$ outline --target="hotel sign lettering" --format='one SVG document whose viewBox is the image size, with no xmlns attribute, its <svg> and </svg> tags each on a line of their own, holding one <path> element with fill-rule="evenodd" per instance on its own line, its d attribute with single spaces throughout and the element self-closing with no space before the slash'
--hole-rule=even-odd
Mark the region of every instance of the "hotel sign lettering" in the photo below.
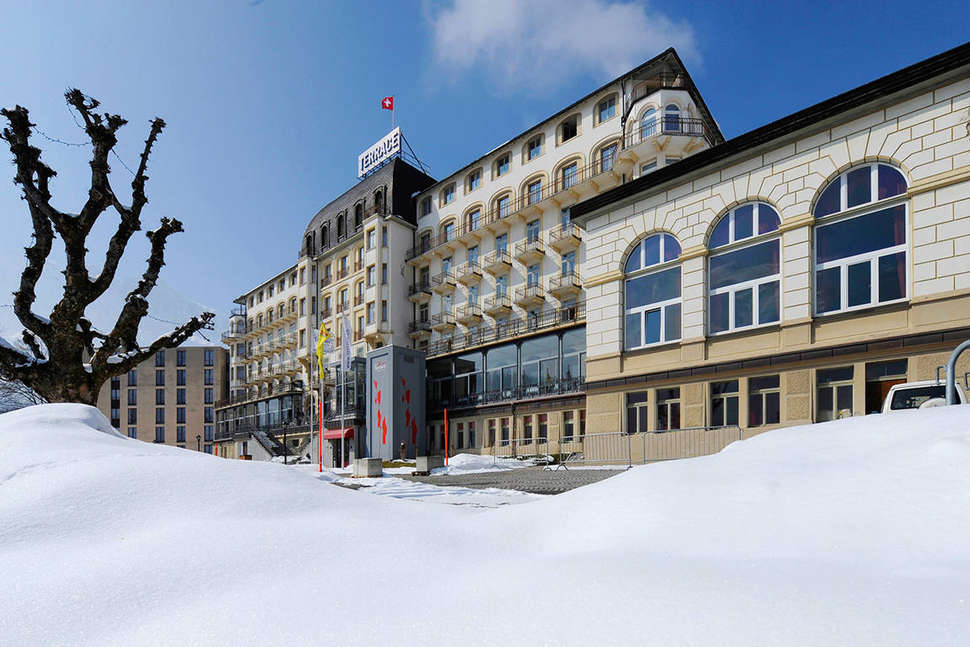
<svg viewBox="0 0 970 647">
<path fill-rule="evenodd" d="M 362 177 L 385 161 L 401 151 L 401 137 L 400 128 L 396 127 L 378 142 L 359 155 L 358 162 L 358 177 Z"/>
</svg>

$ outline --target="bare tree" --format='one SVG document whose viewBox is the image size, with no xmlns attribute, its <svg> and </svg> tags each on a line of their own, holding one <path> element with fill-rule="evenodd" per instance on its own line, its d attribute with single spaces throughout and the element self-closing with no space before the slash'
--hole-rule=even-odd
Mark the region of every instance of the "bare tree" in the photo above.
<svg viewBox="0 0 970 647">
<path fill-rule="evenodd" d="M 160 349 L 178 346 L 212 321 L 214 313 L 203 313 L 141 348 L 136 339 L 139 323 L 148 313 L 148 299 L 164 263 L 165 244 L 169 236 L 183 230 L 181 221 L 162 217 L 159 228 L 146 232 L 152 246 L 147 267 L 137 286 L 128 293 L 116 322 L 109 332 L 96 331 L 85 317 L 85 308 L 108 290 L 132 234 L 141 229 L 140 213 L 148 201 L 145 194 L 146 170 L 152 148 L 166 123 L 160 118 L 153 119 L 131 186 L 131 203 L 124 205 L 111 187 L 108 157 L 117 142 L 116 132 L 128 122 L 118 115 L 96 113 L 99 102 L 72 88 L 64 95 L 69 105 L 79 112 L 92 147 L 90 187 L 86 201 L 75 215 L 52 207 L 50 184 L 56 173 L 41 160 L 41 150 L 30 143 L 32 127 L 26 107 L 0 110 L 8 123 L 0 136 L 9 146 L 16 170 L 13 182 L 21 187 L 33 224 L 33 244 L 25 248 L 27 263 L 14 296 L 14 311 L 24 328 L 22 338 L 24 349 L 0 342 L 0 378 L 20 382 L 51 402 L 77 402 L 95 405 L 102 383 L 131 369 Z M 34 314 L 35 288 L 50 253 L 55 233 L 61 237 L 66 253 L 65 283 L 62 296 L 47 318 Z M 86 240 L 99 217 L 111 208 L 120 215 L 120 223 L 109 241 L 101 272 L 92 278 L 86 266 Z"/>
<path fill-rule="evenodd" d="M 46 402 L 41 396 L 31 389 L 20 382 L 0 379 L 0 413 L 10 411 L 28 406 L 45 403 Z"/>
</svg>

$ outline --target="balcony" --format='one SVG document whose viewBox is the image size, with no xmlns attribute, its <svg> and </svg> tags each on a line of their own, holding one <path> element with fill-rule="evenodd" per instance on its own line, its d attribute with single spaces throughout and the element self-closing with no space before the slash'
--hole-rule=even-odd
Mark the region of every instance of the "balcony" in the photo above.
<svg viewBox="0 0 970 647">
<path fill-rule="evenodd" d="M 331 308 L 322 308 L 320 312 L 320 317 L 323 319 L 328 319 L 333 316 L 333 312 Z"/>
<path fill-rule="evenodd" d="M 582 241 L 579 227 L 572 223 L 568 223 L 554 228 L 549 232 L 549 246 L 561 254 L 577 249 Z"/>
<path fill-rule="evenodd" d="M 432 240 L 428 239 L 407 250 L 405 254 L 405 261 L 411 261 L 430 251 L 434 248 L 434 243 Z"/>
<path fill-rule="evenodd" d="M 290 308 L 286 308 L 283 315 L 277 319 L 277 322 L 287 323 L 296 321 L 299 317 L 299 312 L 297 307 Z"/>
<path fill-rule="evenodd" d="M 465 326 L 474 326 L 482 321 L 482 311 L 477 302 L 471 302 L 459 306 L 456 310 L 456 320 L 461 324 Z"/>
<path fill-rule="evenodd" d="M 364 295 L 360 294 L 358 294 L 354 296 L 353 301 L 353 306 L 355 307 L 362 306 L 364 303 Z"/>
<path fill-rule="evenodd" d="M 514 337 L 582 323 L 585 319 L 585 302 L 579 302 L 573 305 L 545 309 L 534 313 L 524 318 L 515 317 L 498 321 L 492 326 L 481 326 L 462 334 L 440 336 L 431 339 L 426 352 L 429 357 L 482 345 L 504 341 Z M 487 313 L 489 299 L 485 299 Z M 494 297 L 498 299 L 503 299 L 507 301 L 507 297 Z"/>
<path fill-rule="evenodd" d="M 499 250 L 486 255 L 481 261 L 480 265 L 485 271 L 494 276 L 499 276 L 507 273 L 511 268 L 511 257 L 507 250 Z"/>
<path fill-rule="evenodd" d="M 720 140 L 716 129 L 703 119 L 675 116 L 662 116 L 658 113 L 656 119 L 647 123 L 637 122 L 624 138 L 624 153 L 632 153 L 637 159 L 655 156 L 657 149 L 666 148 L 673 138 L 688 138 L 683 145 L 683 152 L 688 153 L 702 146 L 712 147 Z"/>
<path fill-rule="evenodd" d="M 515 247 L 515 258 L 526 265 L 532 264 L 542 258 L 545 253 L 545 249 L 544 244 L 541 238 L 537 238 L 529 239 L 518 242 Z"/>
<path fill-rule="evenodd" d="M 380 342 L 383 343 L 386 337 L 391 334 L 390 327 L 388 322 L 374 322 L 366 325 L 364 337 L 370 343 Z"/>
<path fill-rule="evenodd" d="M 431 327 L 436 331 L 440 333 L 454 330 L 456 325 L 454 316 L 452 312 L 442 312 L 433 315 L 431 319 Z"/>
<path fill-rule="evenodd" d="M 543 303 L 545 298 L 544 290 L 542 286 L 538 284 L 533 284 L 518 288 L 515 293 L 515 303 L 521 307 L 528 308 Z"/>
<path fill-rule="evenodd" d="M 460 408 L 519 401 L 558 395 L 580 394 L 585 392 L 585 377 L 551 380 L 538 384 L 521 386 L 482 392 L 465 394 L 455 397 L 453 401 L 445 403 L 441 402 L 433 402 L 430 411 L 439 411 L 446 406 L 456 409 Z M 520 438 L 517 442 L 526 445 L 529 441 Z"/>
<path fill-rule="evenodd" d="M 345 301 L 338 303 L 336 311 L 338 314 L 345 313 L 350 313 L 350 303 Z"/>
<path fill-rule="evenodd" d="M 499 317 L 507 315 L 511 312 L 511 301 L 507 294 L 497 294 L 485 298 L 483 311 L 488 315 L 492 317 Z"/>
<path fill-rule="evenodd" d="M 332 276 L 328 273 L 321 278 L 320 285 L 321 288 L 329 286 L 333 281 Z"/>
<path fill-rule="evenodd" d="M 577 295 L 582 290 L 582 281 L 578 274 L 574 271 L 570 271 L 555 275 L 550 279 L 549 286 L 549 293 L 558 299 Z"/>
<path fill-rule="evenodd" d="M 452 271 L 449 270 L 432 277 L 432 290 L 439 294 L 445 294 L 453 291 L 455 287 L 455 278 Z"/>
<path fill-rule="evenodd" d="M 464 285 L 469 286 L 480 282 L 482 275 L 481 267 L 477 261 L 470 261 L 459 266 L 454 270 L 454 274 L 458 282 Z"/>
<path fill-rule="evenodd" d="M 422 321 L 410 322 L 408 330 L 409 337 L 413 339 L 427 339 L 431 333 L 431 322 L 426 320 Z"/>
<path fill-rule="evenodd" d="M 295 348 L 297 344 L 297 338 L 296 334 L 289 334 L 276 338 L 274 350 L 280 350 L 292 348 Z"/>
<path fill-rule="evenodd" d="M 231 329 L 223 332 L 221 336 L 222 342 L 228 345 L 231 345 L 236 342 L 241 341 L 246 337 L 246 333 L 244 328 Z"/>
<path fill-rule="evenodd" d="M 349 268 L 342 268 L 337 270 L 336 275 L 338 281 L 348 277 L 350 274 Z"/>
<path fill-rule="evenodd" d="M 426 303 L 430 300 L 431 292 L 431 282 L 429 280 L 409 285 L 408 298 L 414 303 Z"/>
</svg>

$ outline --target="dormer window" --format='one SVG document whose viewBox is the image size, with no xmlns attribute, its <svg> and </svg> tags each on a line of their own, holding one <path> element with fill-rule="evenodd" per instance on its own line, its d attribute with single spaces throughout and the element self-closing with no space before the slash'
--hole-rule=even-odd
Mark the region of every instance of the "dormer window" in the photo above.
<svg viewBox="0 0 970 647">
<path fill-rule="evenodd" d="M 526 147 L 526 159 L 530 161 L 538 157 L 542 154 L 542 145 L 543 139 L 542 135 L 537 135 L 528 141 Z"/>
<path fill-rule="evenodd" d="M 499 177 L 509 172 L 510 168 L 510 154 L 506 153 L 496 159 L 494 166 L 495 168 L 495 176 Z"/>
<path fill-rule="evenodd" d="M 481 183 L 482 176 L 481 169 L 477 169 L 468 174 L 466 181 L 466 192 L 470 192 L 480 187 Z"/>
<path fill-rule="evenodd" d="M 452 183 L 443 189 L 441 193 L 441 204 L 445 205 L 449 204 L 454 201 L 455 197 L 455 185 Z"/>
<path fill-rule="evenodd" d="M 578 116 L 573 116 L 563 122 L 560 127 L 560 140 L 563 142 L 570 140 L 578 135 Z"/>
</svg>

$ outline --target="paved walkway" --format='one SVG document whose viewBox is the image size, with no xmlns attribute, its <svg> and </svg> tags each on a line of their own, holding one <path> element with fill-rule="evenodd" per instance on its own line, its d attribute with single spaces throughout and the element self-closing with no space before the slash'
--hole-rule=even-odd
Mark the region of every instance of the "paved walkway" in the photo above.
<svg viewBox="0 0 970 647">
<path fill-rule="evenodd" d="M 456 486 L 479 489 L 496 488 L 521 491 L 536 494 L 557 494 L 602 480 L 623 472 L 624 470 L 601 469 L 599 470 L 572 468 L 568 470 L 544 470 L 540 467 L 530 467 L 502 471 L 457 475 L 418 476 L 404 475 L 394 475 L 404 479 L 441 486 Z"/>
</svg>

